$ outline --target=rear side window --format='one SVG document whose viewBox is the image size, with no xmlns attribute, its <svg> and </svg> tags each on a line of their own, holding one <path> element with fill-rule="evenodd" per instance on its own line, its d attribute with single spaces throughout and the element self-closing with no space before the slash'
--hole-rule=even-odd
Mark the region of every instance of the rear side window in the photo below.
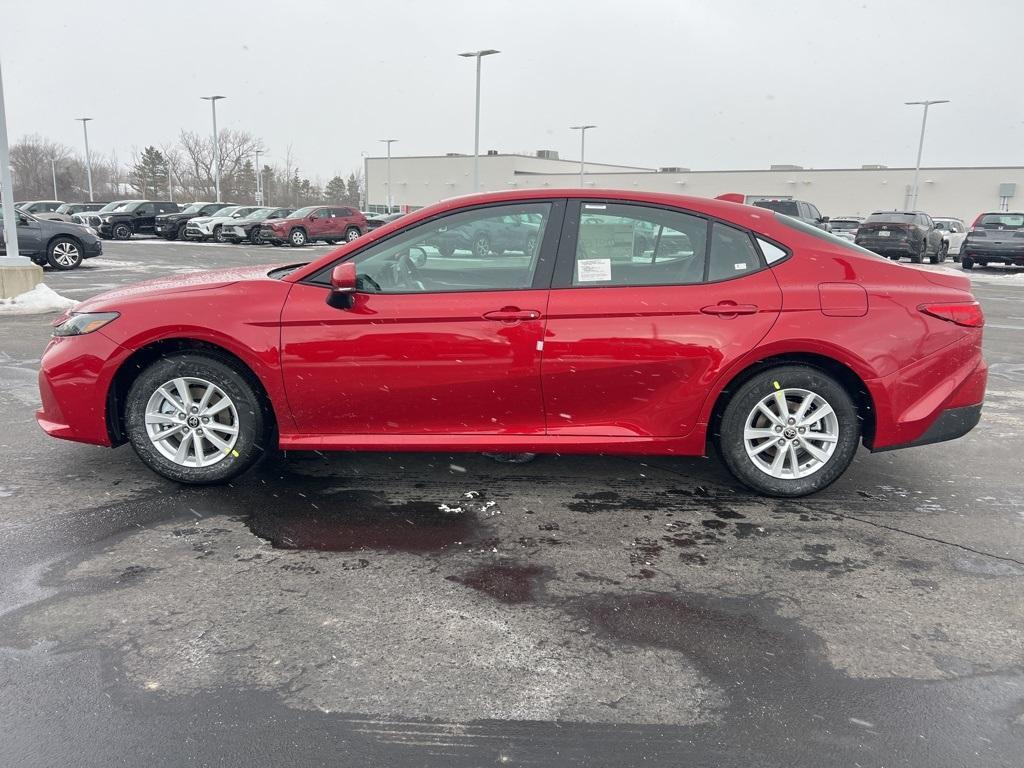
<svg viewBox="0 0 1024 768">
<path fill-rule="evenodd" d="M 760 269 L 762 265 L 760 256 L 755 248 L 750 235 L 745 231 L 715 221 L 712 232 L 707 281 L 712 282 L 732 278 Z"/>
<path fill-rule="evenodd" d="M 981 216 L 976 224 L 976 227 L 987 229 L 999 230 L 1008 229 L 1019 229 L 1024 228 L 1024 214 L 996 213 L 989 213 Z"/>
<path fill-rule="evenodd" d="M 706 249 L 707 221 L 703 218 L 680 212 L 644 206 L 607 203 L 585 203 L 581 206 L 572 285 L 578 287 L 679 285 L 700 283 L 703 279 Z"/>
</svg>

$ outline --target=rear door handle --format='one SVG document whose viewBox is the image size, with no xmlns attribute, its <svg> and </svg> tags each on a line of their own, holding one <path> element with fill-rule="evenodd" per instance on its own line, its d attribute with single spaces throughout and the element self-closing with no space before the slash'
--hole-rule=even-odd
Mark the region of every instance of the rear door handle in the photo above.
<svg viewBox="0 0 1024 768">
<path fill-rule="evenodd" d="M 701 312 L 708 315 L 729 316 L 753 314 L 757 313 L 758 309 L 758 305 L 727 303 L 723 302 L 715 305 L 709 305 L 702 308 Z"/>
<path fill-rule="evenodd" d="M 541 318 L 541 313 L 536 310 L 524 310 L 514 307 L 505 307 L 500 310 L 491 311 L 484 313 L 483 318 L 490 320 L 511 323 L 526 320 L 535 320 Z"/>
</svg>

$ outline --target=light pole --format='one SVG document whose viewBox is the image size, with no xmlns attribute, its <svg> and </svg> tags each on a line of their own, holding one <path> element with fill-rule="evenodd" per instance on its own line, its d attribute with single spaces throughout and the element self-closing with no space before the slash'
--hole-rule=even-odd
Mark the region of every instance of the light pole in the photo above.
<svg viewBox="0 0 1024 768">
<path fill-rule="evenodd" d="M 53 186 L 53 200 L 55 201 L 58 199 L 57 184 L 55 168 L 55 159 L 51 158 L 51 170 Z"/>
<path fill-rule="evenodd" d="M 393 201 L 391 188 L 392 184 L 391 179 L 391 144 L 397 141 L 397 139 L 384 139 L 379 141 L 386 144 L 387 150 L 386 173 L 386 199 L 387 213 L 391 215 Z"/>
<path fill-rule="evenodd" d="M 170 156 L 165 156 L 167 168 L 168 196 L 168 201 L 174 203 L 173 194 L 173 165 Z"/>
<path fill-rule="evenodd" d="M 75 119 L 83 123 L 83 130 L 86 159 L 88 185 L 90 202 L 94 201 L 93 192 L 93 188 L 91 172 L 91 159 L 88 138 L 87 123 L 93 119 L 89 117 L 83 117 Z"/>
<path fill-rule="evenodd" d="M 16 267 L 31 264 L 27 258 L 21 259 L 19 251 L 11 172 L 9 157 L 5 104 L 2 71 L 0 71 L 0 206 L 3 212 L 3 223 L 5 250 L 5 257 L 0 263 L 0 267 L 12 266 Z M 0 291 L 0 296 L 6 296 Z"/>
<path fill-rule="evenodd" d="M 934 104 L 949 103 L 949 100 L 925 100 L 917 101 L 905 102 L 905 105 L 920 105 L 924 107 L 922 120 L 920 137 L 914 176 L 912 198 L 910 209 L 915 211 L 917 207 L 919 188 L 919 177 L 928 111 L 929 107 Z"/>
<path fill-rule="evenodd" d="M 481 61 L 482 57 L 499 53 L 500 51 L 492 49 L 479 50 L 481 51 L 459 53 L 459 57 L 476 58 L 475 118 L 474 145 L 473 186 L 474 192 L 479 191 L 479 150 L 480 116 L 481 70 Z"/>
<path fill-rule="evenodd" d="M 256 168 L 256 203 L 261 206 L 265 205 L 262 182 L 262 171 L 260 161 L 261 150 L 257 147 L 254 151 Z"/>
<path fill-rule="evenodd" d="M 570 126 L 571 130 L 580 130 L 581 146 L 579 178 L 579 186 L 584 187 L 585 159 L 585 135 L 587 130 L 598 126 L 589 124 L 587 125 Z"/>
<path fill-rule="evenodd" d="M 201 99 L 210 101 L 212 110 L 213 138 L 213 165 L 216 197 L 215 202 L 221 203 L 220 182 L 220 168 L 219 143 L 216 116 L 216 102 L 227 97 L 220 95 L 204 96 Z"/>
</svg>

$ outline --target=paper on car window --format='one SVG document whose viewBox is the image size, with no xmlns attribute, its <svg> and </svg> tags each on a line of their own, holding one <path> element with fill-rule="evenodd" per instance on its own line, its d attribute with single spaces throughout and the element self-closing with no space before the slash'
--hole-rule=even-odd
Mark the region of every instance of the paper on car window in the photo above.
<svg viewBox="0 0 1024 768">
<path fill-rule="evenodd" d="M 603 258 L 601 259 L 582 259 L 577 262 L 578 268 L 577 282 L 588 282 L 607 281 L 611 280 L 611 259 Z"/>
</svg>

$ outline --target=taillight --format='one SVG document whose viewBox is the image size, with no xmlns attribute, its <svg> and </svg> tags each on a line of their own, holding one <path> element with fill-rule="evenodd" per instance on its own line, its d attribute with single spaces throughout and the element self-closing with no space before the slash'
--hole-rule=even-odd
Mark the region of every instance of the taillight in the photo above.
<svg viewBox="0 0 1024 768">
<path fill-rule="evenodd" d="M 984 323 L 984 316 L 981 306 L 977 301 L 958 303 L 941 303 L 921 305 L 918 309 L 928 315 L 966 327 L 982 327 Z"/>
</svg>

